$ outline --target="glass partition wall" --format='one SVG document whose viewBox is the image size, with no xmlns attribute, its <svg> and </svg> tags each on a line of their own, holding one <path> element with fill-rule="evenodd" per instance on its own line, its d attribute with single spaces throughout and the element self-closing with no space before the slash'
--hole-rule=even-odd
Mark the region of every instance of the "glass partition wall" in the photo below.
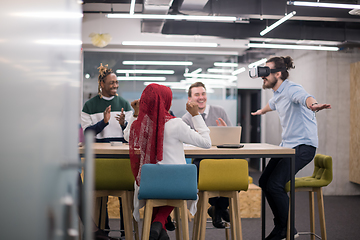
<svg viewBox="0 0 360 240">
<path fill-rule="evenodd" d="M 200 81 L 204 83 L 207 89 L 207 99 L 208 104 L 222 106 L 227 112 L 233 124 L 237 125 L 237 76 L 239 69 L 237 62 L 237 56 L 182 54 L 127 53 L 119 52 L 102 52 L 88 51 L 84 50 L 83 88 L 83 103 L 96 95 L 98 87 L 98 68 L 101 63 L 108 66 L 116 73 L 119 83 L 118 94 L 130 102 L 136 99 L 140 98 L 142 92 L 147 84 L 154 83 L 162 84 L 170 87 L 173 92 L 173 103 L 171 109 L 177 117 L 181 117 L 186 111 L 185 106 L 188 97 L 187 92 L 190 85 L 195 82 Z"/>
</svg>

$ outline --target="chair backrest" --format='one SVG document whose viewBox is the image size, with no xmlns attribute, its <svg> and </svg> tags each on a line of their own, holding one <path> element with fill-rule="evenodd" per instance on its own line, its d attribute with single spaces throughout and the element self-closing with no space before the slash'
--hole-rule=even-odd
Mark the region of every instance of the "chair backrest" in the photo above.
<svg viewBox="0 0 360 240">
<path fill-rule="evenodd" d="M 195 165 L 191 164 L 144 164 L 141 169 L 141 176 L 139 193 L 138 198 L 141 199 L 176 199 L 195 200 L 197 197 L 197 170 Z"/>
<path fill-rule="evenodd" d="M 97 158 L 95 161 L 95 190 L 134 190 L 134 182 L 135 180 L 131 170 L 130 159 L 110 159 Z"/>
<path fill-rule="evenodd" d="M 310 177 L 320 180 L 322 180 L 324 185 L 322 186 L 326 186 L 331 182 L 333 178 L 332 163 L 332 157 L 330 156 L 325 155 L 321 154 L 316 154 L 315 158 L 314 159 L 314 168 L 313 175 Z"/>
<path fill-rule="evenodd" d="M 209 191 L 238 191 L 242 190 L 246 191 L 248 189 L 249 181 L 248 162 L 243 159 L 204 159 L 200 161 L 199 174 L 199 180 L 198 187 L 200 191 L 204 190 Z"/>
<path fill-rule="evenodd" d="M 316 154 L 316 155 L 314 159 L 314 170 L 312 176 L 303 177 L 297 178 L 295 178 L 295 188 L 305 188 L 312 187 L 310 188 L 317 187 L 324 187 L 331 183 L 331 182 L 333 178 L 332 167 L 332 157 L 325 155 L 320 154 Z M 291 191 L 290 190 L 290 181 L 286 183 L 285 190 L 287 192 Z"/>
</svg>

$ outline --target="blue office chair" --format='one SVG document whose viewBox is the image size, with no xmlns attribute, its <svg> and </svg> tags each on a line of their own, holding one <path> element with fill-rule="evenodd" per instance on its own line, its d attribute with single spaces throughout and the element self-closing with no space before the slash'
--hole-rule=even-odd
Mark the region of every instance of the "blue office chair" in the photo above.
<svg viewBox="0 0 360 240">
<path fill-rule="evenodd" d="M 183 240 L 189 240 L 189 238 L 187 204 L 186 200 L 197 200 L 197 170 L 195 165 L 191 164 L 144 164 L 141 169 L 141 178 L 138 198 L 146 200 L 142 236 L 142 240 L 148 240 L 149 238 L 153 207 L 164 206 L 171 206 L 175 207 L 176 231 L 176 239 L 179 240 L 181 239 L 179 227 L 180 221 L 180 211 L 182 218 L 182 224 Z"/>
</svg>

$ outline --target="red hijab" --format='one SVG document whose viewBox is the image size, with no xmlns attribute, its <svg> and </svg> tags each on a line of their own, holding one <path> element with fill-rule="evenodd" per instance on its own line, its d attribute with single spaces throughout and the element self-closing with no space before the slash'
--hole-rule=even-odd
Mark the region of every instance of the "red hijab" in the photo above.
<svg viewBox="0 0 360 240">
<path fill-rule="evenodd" d="M 129 139 L 129 151 L 132 171 L 136 181 L 137 185 L 140 185 L 141 168 L 143 164 L 149 164 L 147 163 L 155 164 L 163 160 L 163 149 L 164 127 L 166 122 L 174 117 L 170 115 L 169 111 L 172 100 L 172 92 L 170 88 L 162 85 L 154 84 L 149 84 L 144 90 L 140 99 L 138 119 L 132 122 Z"/>
</svg>

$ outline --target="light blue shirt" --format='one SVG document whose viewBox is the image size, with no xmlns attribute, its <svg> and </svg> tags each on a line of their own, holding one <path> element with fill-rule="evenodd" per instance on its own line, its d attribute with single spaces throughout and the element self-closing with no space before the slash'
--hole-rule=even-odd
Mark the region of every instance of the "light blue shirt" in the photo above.
<svg viewBox="0 0 360 240">
<path fill-rule="evenodd" d="M 274 90 L 274 96 L 269 101 L 270 108 L 277 111 L 279 116 L 282 129 L 282 141 L 280 145 L 284 147 L 293 148 L 299 145 L 304 144 L 318 147 L 318 142 L 317 125 L 314 111 L 307 108 L 306 103 L 306 99 L 312 96 L 306 92 L 301 85 L 285 80 L 275 92 Z"/>
</svg>

